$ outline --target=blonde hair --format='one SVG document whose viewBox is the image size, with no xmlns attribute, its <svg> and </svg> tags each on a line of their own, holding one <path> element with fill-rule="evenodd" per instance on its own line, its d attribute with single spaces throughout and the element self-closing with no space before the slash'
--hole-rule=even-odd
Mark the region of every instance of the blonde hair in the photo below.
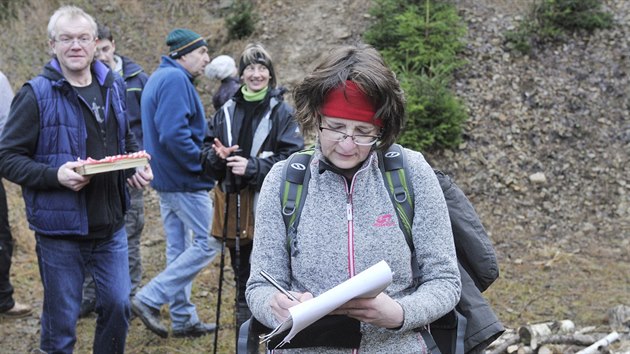
<svg viewBox="0 0 630 354">
<path fill-rule="evenodd" d="M 49 39 L 54 41 L 56 26 L 58 21 L 63 17 L 74 18 L 78 17 L 82 17 L 86 19 L 89 23 L 92 28 L 92 35 L 97 39 L 98 31 L 98 27 L 96 22 L 93 17 L 80 8 L 79 7 L 67 5 L 68 6 L 63 6 L 56 10 L 51 17 L 48 24 L 47 30 Z"/>
</svg>

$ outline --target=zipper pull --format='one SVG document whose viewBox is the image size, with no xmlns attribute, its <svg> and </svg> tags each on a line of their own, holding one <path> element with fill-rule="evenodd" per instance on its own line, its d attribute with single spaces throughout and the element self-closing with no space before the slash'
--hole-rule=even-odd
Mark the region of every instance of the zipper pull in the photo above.
<svg viewBox="0 0 630 354">
<path fill-rule="evenodd" d="M 347 219 L 349 221 L 351 221 L 353 219 L 352 208 L 351 202 L 350 204 L 348 201 L 346 209 Z"/>
</svg>

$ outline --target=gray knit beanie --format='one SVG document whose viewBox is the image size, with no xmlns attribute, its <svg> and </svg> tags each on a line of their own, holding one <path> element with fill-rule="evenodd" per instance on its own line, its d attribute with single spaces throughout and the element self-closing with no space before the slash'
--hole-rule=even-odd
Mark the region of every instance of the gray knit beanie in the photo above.
<svg viewBox="0 0 630 354">
<path fill-rule="evenodd" d="M 227 55 L 219 55 L 210 62 L 205 68 L 205 74 L 208 78 L 222 80 L 232 75 L 236 72 L 236 65 L 235 60 L 231 57 Z"/>
</svg>

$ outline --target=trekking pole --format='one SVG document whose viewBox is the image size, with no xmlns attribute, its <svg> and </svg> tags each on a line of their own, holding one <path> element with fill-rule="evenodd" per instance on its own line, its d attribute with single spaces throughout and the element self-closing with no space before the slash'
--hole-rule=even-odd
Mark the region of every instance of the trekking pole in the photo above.
<svg viewBox="0 0 630 354">
<path fill-rule="evenodd" d="M 235 297 L 235 320 L 234 318 L 236 332 L 235 335 L 235 339 L 236 347 L 238 347 L 238 342 L 239 328 L 238 324 L 239 314 L 239 297 L 241 277 L 240 276 L 240 209 L 241 205 L 240 194 L 240 190 L 236 195 L 236 226 L 235 261 L 235 271 L 235 282 L 236 286 Z"/>
<path fill-rule="evenodd" d="M 236 229 L 233 266 L 234 264 L 235 292 L 234 314 L 235 336 L 235 342 L 236 348 L 238 348 L 239 330 L 238 320 L 239 318 L 239 295 L 241 279 L 240 274 L 240 234 L 241 230 L 240 226 L 240 213 L 241 203 L 240 194 L 242 186 L 241 185 L 242 180 L 241 176 L 232 174 L 234 182 L 236 197 L 236 223 L 235 227 Z M 240 149 L 233 152 L 235 155 L 242 156 L 242 150 Z"/>
<path fill-rule="evenodd" d="M 232 173 L 234 190 L 236 197 L 236 234 L 234 246 L 234 257 L 233 261 L 234 269 L 234 283 L 236 284 L 234 294 L 234 317 L 235 339 L 236 348 L 238 348 L 238 335 L 239 329 L 238 324 L 239 314 L 238 297 L 241 286 L 241 278 L 240 274 L 241 266 L 241 176 L 233 174 Z M 243 150 L 239 149 L 233 152 L 234 155 L 242 156 Z"/>
<path fill-rule="evenodd" d="M 225 200 L 224 219 L 222 241 L 220 263 L 219 285 L 218 290 L 218 295 L 216 313 L 216 329 L 214 333 L 214 349 L 213 353 L 217 354 L 218 339 L 218 335 L 220 327 L 221 300 L 222 296 L 222 288 L 224 276 L 225 256 L 225 250 L 227 241 L 228 229 L 228 221 L 230 195 L 230 190 L 229 186 L 224 188 Z M 229 179 L 228 175 L 226 172 L 226 181 Z"/>
</svg>

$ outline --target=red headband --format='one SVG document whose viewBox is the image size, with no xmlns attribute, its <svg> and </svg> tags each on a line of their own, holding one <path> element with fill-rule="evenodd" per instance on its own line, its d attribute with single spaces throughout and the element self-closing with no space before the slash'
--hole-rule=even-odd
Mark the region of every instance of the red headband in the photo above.
<svg viewBox="0 0 630 354">
<path fill-rule="evenodd" d="M 341 85 L 329 91 L 325 98 L 321 108 L 321 113 L 326 116 L 338 118 L 342 118 L 370 123 L 383 128 L 383 121 L 379 118 L 373 119 L 376 111 L 372 102 L 368 96 L 360 89 L 356 83 L 348 80 L 345 85 Z"/>
</svg>

